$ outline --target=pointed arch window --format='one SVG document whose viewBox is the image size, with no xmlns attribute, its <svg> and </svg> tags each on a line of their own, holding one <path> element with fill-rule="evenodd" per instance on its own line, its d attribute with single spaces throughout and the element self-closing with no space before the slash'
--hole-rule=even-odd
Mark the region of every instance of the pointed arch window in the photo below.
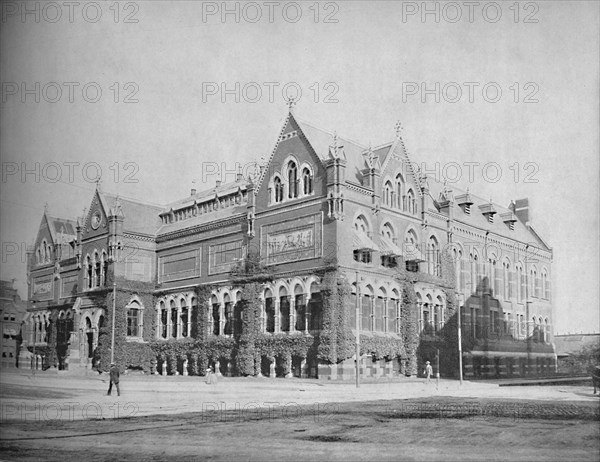
<svg viewBox="0 0 600 462">
<path fill-rule="evenodd" d="M 292 199 L 298 197 L 298 171 L 296 163 L 294 161 L 290 161 L 288 165 L 287 173 L 288 181 L 288 198 Z"/>
<path fill-rule="evenodd" d="M 395 204 L 398 209 L 402 209 L 402 200 L 404 196 L 404 182 L 403 178 L 401 174 L 398 174 L 395 179 L 396 195 L 396 200 L 397 198 L 396 204 Z"/>
<path fill-rule="evenodd" d="M 134 300 L 126 306 L 127 312 L 127 337 L 142 337 L 142 318 L 143 320 L 142 311 L 143 313 L 142 307 L 138 301 Z"/>
<path fill-rule="evenodd" d="M 305 167 L 303 170 L 302 175 L 303 190 L 303 194 L 306 195 L 312 194 L 313 190 L 313 180 L 312 175 L 309 169 Z"/>
<path fill-rule="evenodd" d="M 277 203 L 282 202 L 283 198 L 283 185 L 281 180 L 277 175 L 274 180 L 274 186 L 275 202 Z"/>
<path fill-rule="evenodd" d="M 394 192 L 393 191 L 393 186 L 391 182 L 387 181 L 385 184 L 383 194 L 383 201 L 384 205 L 388 206 L 392 206 Z"/>
</svg>

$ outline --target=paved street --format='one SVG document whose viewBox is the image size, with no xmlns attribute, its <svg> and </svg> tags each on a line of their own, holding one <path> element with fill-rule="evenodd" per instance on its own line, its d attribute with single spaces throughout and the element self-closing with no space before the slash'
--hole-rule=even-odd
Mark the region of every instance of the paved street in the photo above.
<svg viewBox="0 0 600 462">
<path fill-rule="evenodd" d="M 530 400 L 551 403 L 598 402 L 598 397 L 593 395 L 591 387 L 583 385 L 500 387 L 496 384 L 465 381 L 462 386 L 455 380 L 441 380 L 438 387 L 435 381 L 427 384 L 423 379 L 401 378 L 396 382 L 378 383 L 364 383 L 357 389 L 354 384 L 302 379 L 236 378 L 221 378 L 216 385 L 207 385 L 201 377 L 122 375 L 120 398 L 114 389 L 112 396 L 106 396 L 109 376 L 94 373 L 87 376 L 53 375 L 45 373 L 2 373 L 0 380 L 3 391 L 0 401 L 2 421 L 13 420 L 69 420 L 174 414 L 185 412 L 204 412 L 243 409 L 264 409 L 335 403 L 443 397 L 463 398 L 467 400 L 479 399 Z"/>
</svg>

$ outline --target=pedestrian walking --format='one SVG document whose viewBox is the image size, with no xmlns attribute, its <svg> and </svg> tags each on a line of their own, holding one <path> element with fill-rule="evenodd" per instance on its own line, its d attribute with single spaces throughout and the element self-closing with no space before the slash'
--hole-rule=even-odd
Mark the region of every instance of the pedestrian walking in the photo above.
<svg viewBox="0 0 600 462">
<path fill-rule="evenodd" d="M 206 380 L 206 384 L 212 385 L 217 384 L 217 378 L 215 372 L 214 374 L 211 367 L 209 367 L 206 371 L 206 376 L 207 376 Z"/>
<path fill-rule="evenodd" d="M 119 397 L 120 396 L 119 381 L 119 379 L 120 375 L 119 370 L 115 363 L 111 363 L 109 375 L 110 375 L 110 381 L 109 388 L 107 394 L 109 396 L 111 395 L 113 382 L 115 386 Z"/>
<path fill-rule="evenodd" d="M 433 370 L 431 365 L 429 361 L 426 361 L 426 365 L 425 370 L 424 372 L 426 377 L 427 383 L 430 383 L 432 374 L 433 374 Z"/>
</svg>

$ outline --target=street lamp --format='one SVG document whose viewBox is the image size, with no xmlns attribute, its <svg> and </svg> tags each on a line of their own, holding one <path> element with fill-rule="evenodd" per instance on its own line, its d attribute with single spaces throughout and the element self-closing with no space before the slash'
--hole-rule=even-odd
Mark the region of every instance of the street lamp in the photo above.
<svg viewBox="0 0 600 462">
<path fill-rule="evenodd" d="M 355 364 L 356 384 L 356 388 L 359 388 L 360 384 L 360 369 L 359 365 L 360 351 L 360 322 L 359 315 L 360 317 L 359 302 L 359 280 L 358 271 L 355 272 L 356 278 L 356 292 L 355 315 L 356 341 L 355 346 L 355 353 L 356 359 Z"/>
<path fill-rule="evenodd" d="M 114 363 L 115 336 L 115 323 L 116 301 L 116 281 L 113 281 L 113 299 L 112 314 L 111 337 L 111 364 Z"/>
</svg>

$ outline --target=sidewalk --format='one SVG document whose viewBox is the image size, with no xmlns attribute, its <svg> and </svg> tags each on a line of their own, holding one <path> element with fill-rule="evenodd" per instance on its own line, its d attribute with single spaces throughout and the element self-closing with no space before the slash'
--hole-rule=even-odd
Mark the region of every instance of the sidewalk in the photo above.
<svg viewBox="0 0 600 462">
<path fill-rule="evenodd" d="M 197 412 L 219 409 L 259 408 L 303 405 L 318 406 L 334 403 L 437 397 L 456 397 L 468 400 L 487 398 L 514 400 L 535 400 L 553 402 L 599 401 L 588 386 L 555 386 L 501 387 L 497 384 L 464 381 L 462 387 L 458 381 L 441 379 L 438 386 L 433 379 L 430 384 L 419 378 L 402 378 L 397 382 L 373 383 L 363 384 L 357 389 L 354 383 L 340 383 L 305 379 L 235 378 L 220 378 L 217 385 L 207 385 L 202 377 L 125 375 L 121 379 L 121 396 L 106 396 L 109 375 L 71 376 L 13 373 L 0 375 L 2 394 L 0 400 L 0 420 L 70 420 Z"/>
</svg>

